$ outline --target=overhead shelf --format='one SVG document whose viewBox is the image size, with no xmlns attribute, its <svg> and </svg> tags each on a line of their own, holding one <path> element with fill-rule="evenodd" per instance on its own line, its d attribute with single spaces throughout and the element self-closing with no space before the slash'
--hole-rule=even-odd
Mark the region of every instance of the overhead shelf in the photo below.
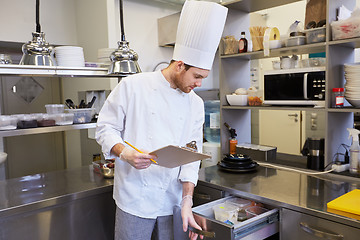
<svg viewBox="0 0 360 240">
<path fill-rule="evenodd" d="M 274 106 L 266 105 L 262 105 L 260 106 L 221 106 L 222 109 L 227 110 L 281 110 L 300 111 L 325 111 L 325 108 L 318 108 L 310 106 L 303 106 L 299 107 L 293 106 Z"/>
<path fill-rule="evenodd" d="M 82 67 L 73 67 L 51 66 L 44 66 L 26 65 L 22 65 L 4 64 L 0 66 L 0 75 L 36 76 L 63 77 L 123 77 L 119 75 L 108 75 L 108 68 Z"/>
<path fill-rule="evenodd" d="M 270 49 L 270 56 L 265 57 L 264 55 L 264 51 L 262 50 L 260 51 L 243 53 L 227 55 L 221 55 L 222 60 L 223 59 L 230 58 L 238 58 L 251 60 L 254 59 L 258 59 L 269 58 L 278 57 L 286 55 L 290 55 L 295 54 L 295 55 L 313 53 L 325 52 L 326 44 L 325 42 L 320 42 L 322 43 L 309 44 L 297 46 L 280 48 L 276 49 Z"/>
<path fill-rule="evenodd" d="M 254 12 L 279 6 L 291 3 L 302 1 L 303 0 L 251 0 L 224 0 L 226 1 L 222 4 L 225 6 L 231 9 L 235 9 L 241 11 L 251 13 L 249 12 Z"/>
<path fill-rule="evenodd" d="M 72 130 L 88 129 L 92 128 L 96 128 L 96 123 L 86 123 L 84 124 L 77 124 L 60 126 L 42 127 L 24 129 L 8 130 L 6 130 L 0 131 L 0 137 L 21 136 L 25 135 L 40 134 L 45 133 L 56 132 Z"/>
</svg>

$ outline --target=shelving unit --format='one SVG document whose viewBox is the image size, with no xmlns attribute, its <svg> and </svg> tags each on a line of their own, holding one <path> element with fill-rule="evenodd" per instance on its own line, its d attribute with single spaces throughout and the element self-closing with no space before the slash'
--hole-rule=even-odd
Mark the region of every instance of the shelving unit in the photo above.
<svg viewBox="0 0 360 240">
<path fill-rule="evenodd" d="M 108 77 L 106 78 L 115 77 L 122 77 L 119 75 L 107 75 L 108 69 L 106 68 L 82 67 L 66 67 L 56 66 L 52 67 L 48 66 L 41 66 L 19 65 L 14 65 L 11 64 L 7 65 L 0 65 L 0 76 L 30 76 L 53 77 Z M 85 124 L 77 124 L 62 126 L 42 127 L 26 129 L 6 130 L 0 131 L 0 137 L 5 137 L 26 135 L 46 133 L 73 130 L 88 129 L 96 127 L 96 123 L 87 123 Z"/>
<path fill-rule="evenodd" d="M 45 133 L 56 132 L 72 130 L 88 129 L 96 127 L 96 123 L 87 123 L 83 124 L 77 124 L 60 126 L 42 127 L 24 129 L 8 130 L 4 130 L 0 131 L 0 137 L 21 136 L 25 135 L 40 134 Z"/>
<path fill-rule="evenodd" d="M 293 47 L 288 47 L 270 50 L 270 56 L 265 57 L 263 51 L 252 52 L 228 55 L 220 55 L 220 93 L 221 115 L 221 152 L 226 154 L 228 147 L 228 131 L 223 125 L 224 121 L 237 130 L 239 142 L 251 142 L 251 110 L 257 109 L 278 110 L 296 110 L 298 111 L 325 112 L 325 166 L 331 161 L 340 144 L 349 142 L 346 128 L 353 128 L 353 112 L 360 112 L 360 108 L 347 107 L 341 108 L 331 108 L 331 89 L 335 87 L 343 87 L 345 82 L 343 71 L 343 63 L 354 63 L 354 49 L 360 47 L 360 38 L 347 39 L 332 41 L 331 27 L 330 23 L 335 20 L 336 9 L 342 5 L 352 10 L 356 4 L 356 0 L 346 0 L 342 1 L 332 0 L 327 0 L 327 10 L 326 41 L 321 43 L 309 44 Z M 325 108 L 300 107 L 260 106 L 229 106 L 226 100 L 226 94 L 230 94 L 240 87 L 247 88 L 250 86 L 250 60 L 257 59 L 278 57 L 284 55 L 318 53 L 316 52 L 326 52 L 326 87 Z M 224 3 L 222 4 L 229 8 L 228 19 L 224 31 L 224 36 L 237 34 L 250 27 L 249 13 L 274 7 L 280 6 L 298 1 L 286 0 L 277 0 L 273 1 L 259 0 L 237 0 Z"/>
</svg>

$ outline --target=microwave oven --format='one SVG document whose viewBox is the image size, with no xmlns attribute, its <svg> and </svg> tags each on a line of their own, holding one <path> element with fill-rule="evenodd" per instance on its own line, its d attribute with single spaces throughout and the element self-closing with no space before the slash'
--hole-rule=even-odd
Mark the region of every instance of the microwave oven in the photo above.
<svg viewBox="0 0 360 240">
<path fill-rule="evenodd" d="M 264 73 L 264 104 L 275 105 L 309 105 L 321 107 L 325 107 L 325 68 L 320 67 L 318 68 L 312 68 L 292 69 L 268 71 Z"/>
</svg>

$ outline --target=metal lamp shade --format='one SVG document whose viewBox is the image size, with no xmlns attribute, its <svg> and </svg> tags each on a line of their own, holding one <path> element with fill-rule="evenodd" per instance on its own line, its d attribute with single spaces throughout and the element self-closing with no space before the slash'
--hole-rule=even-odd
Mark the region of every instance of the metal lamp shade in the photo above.
<svg viewBox="0 0 360 240">
<path fill-rule="evenodd" d="M 137 59 L 138 61 L 138 56 L 136 52 L 129 48 L 129 42 L 125 41 L 119 41 L 118 44 L 118 49 L 115 50 L 110 56 L 110 58 L 112 62 L 109 68 L 108 73 L 109 75 L 114 74 L 124 76 L 141 72 L 141 70 L 138 64 Z"/>
<path fill-rule="evenodd" d="M 49 66 L 56 66 L 56 62 L 54 57 L 53 54 L 53 46 L 50 46 L 45 40 L 45 34 L 42 32 L 33 32 L 32 35 L 32 41 L 30 41 L 22 46 L 23 55 L 19 64 L 22 65 L 28 65 Z"/>
</svg>

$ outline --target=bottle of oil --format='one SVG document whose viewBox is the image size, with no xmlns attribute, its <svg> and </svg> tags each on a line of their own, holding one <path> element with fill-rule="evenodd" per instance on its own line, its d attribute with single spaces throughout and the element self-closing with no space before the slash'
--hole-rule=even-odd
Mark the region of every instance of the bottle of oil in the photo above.
<svg viewBox="0 0 360 240">
<path fill-rule="evenodd" d="M 245 36 L 245 32 L 241 32 L 241 37 L 239 41 L 239 53 L 243 53 L 247 52 L 248 48 L 248 42 Z"/>
</svg>

